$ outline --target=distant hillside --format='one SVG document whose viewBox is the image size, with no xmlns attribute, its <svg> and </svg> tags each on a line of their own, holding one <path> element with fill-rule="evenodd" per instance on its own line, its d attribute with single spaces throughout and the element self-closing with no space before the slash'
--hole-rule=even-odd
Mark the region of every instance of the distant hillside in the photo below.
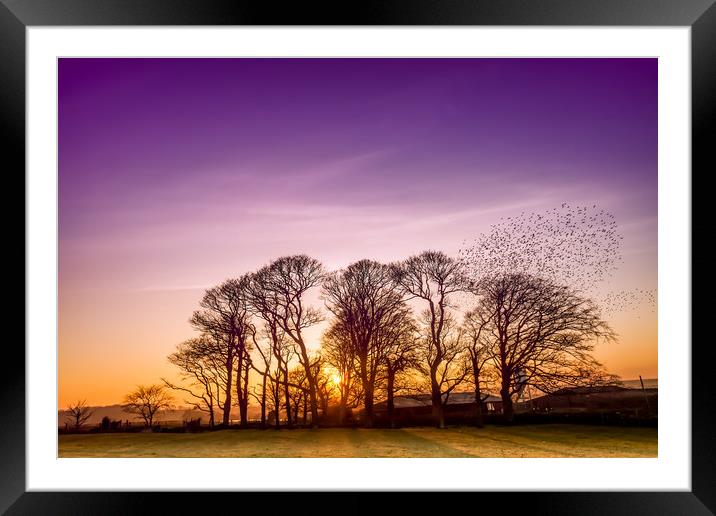
<svg viewBox="0 0 716 516">
<path fill-rule="evenodd" d="M 130 414 L 123 410 L 121 405 L 117 404 L 115 405 L 91 407 L 92 415 L 85 425 L 95 425 L 101 422 L 102 418 L 106 416 L 112 420 L 117 420 L 135 422 L 143 422 L 141 417 Z M 208 414 L 188 407 L 179 407 L 175 409 L 161 412 L 155 419 L 157 422 L 172 421 L 177 422 L 190 419 L 198 418 L 202 418 L 203 423 L 208 423 Z M 58 422 L 59 426 L 64 426 L 67 414 L 67 410 L 60 410 L 58 413 Z M 249 419 L 257 418 L 261 415 L 258 407 L 249 407 Z M 232 411 L 231 418 L 238 420 L 239 416 L 238 409 Z M 217 411 L 215 418 L 221 419 L 221 412 Z"/>
<path fill-rule="evenodd" d="M 641 389 L 641 384 L 638 378 L 637 379 L 627 380 L 621 380 L 622 385 L 627 388 L 634 389 Z M 643 379 L 645 389 L 654 388 L 658 388 L 658 378 L 651 378 L 649 379 Z"/>
</svg>

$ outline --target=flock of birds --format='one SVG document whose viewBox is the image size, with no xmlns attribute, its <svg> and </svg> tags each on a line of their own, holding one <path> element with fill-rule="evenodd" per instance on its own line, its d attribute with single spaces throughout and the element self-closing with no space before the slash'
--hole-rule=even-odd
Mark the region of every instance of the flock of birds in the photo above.
<svg viewBox="0 0 716 516">
<path fill-rule="evenodd" d="M 497 273 L 523 273 L 541 276 L 571 287 L 590 296 L 597 301 L 605 314 L 631 309 L 646 301 L 651 307 L 656 307 L 656 291 L 636 290 L 613 292 L 600 298 L 597 294 L 598 287 L 611 277 L 623 260 L 620 252 L 623 236 L 619 234 L 614 215 L 596 206 L 573 206 L 564 202 L 560 207 L 541 213 L 532 213 L 503 218 L 470 245 L 465 245 L 459 253 L 474 277 Z"/>
<path fill-rule="evenodd" d="M 599 305 L 604 315 L 610 315 L 632 311 L 639 307 L 645 307 L 651 313 L 655 313 L 657 306 L 657 290 L 652 290 L 635 289 L 631 290 L 611 291 L 597 299 Z M 637 314 L 636 319 L 641 318 Z"/>
</svg>

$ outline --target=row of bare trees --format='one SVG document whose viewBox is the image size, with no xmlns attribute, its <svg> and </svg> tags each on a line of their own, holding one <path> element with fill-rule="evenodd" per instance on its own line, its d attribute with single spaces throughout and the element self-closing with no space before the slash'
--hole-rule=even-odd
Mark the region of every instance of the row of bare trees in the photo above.
<svg viewBox="0 0 716 516">
<path fill-rule="evenodd" d="M 318 261 L 305 255 L 282 257 L 252 273 L 207 290 L 190 322 L 199 335 L 180 344 L 168 360 L 180 370 L 181 382 L 177 384 L 164 380 L 166 386 L 185 393 L 194 407 L 208 413 L 210 424 L 229 424 L 232 405 L 239 405 L 240 425 L 247 426 L 249 399 L 257 401 L 263 424 L 280 425 L 281 418 L 289 425 L 301 422 L 315 426 L 333 410 L 338 423 L 344 422 L 350 408 L 362 408 L 362 424 L 373 426 L 375 402 L 385 400 L 391 422 L 396 393 L 430 393 L 435 424 L 445 426 L 445 406 L 455 390 L 474 389 L 478 424 L 482 424 L 481 404 L 490 390 L 500 393 L 505 419 L 513 419 L 513 402 L 527 384 L 547 393 L 564 386 L 600 383 L 613 380 L 592 357 L 595 341 L 613 339 L 614 333 L 601 318 L 598 307 L 574 289 L 537 274 L 502 272 L 473 276 L 463 262 L 436 251 L 427 251 L 399 263 L 385 264 L 363 259 L 339 271 L 327 273 Z M 326 319 L 328 323 L 317 350 L 306 339 L 310 329 Z M 326 310 L 317 309 L 315 292 L 319 293 Z"/>
<path fill-rule="evenodd" d="M 206 292 L 190 321 L 200 336 L 181 343 L 168 360 L 179 368 L 182 381 L 179 385 L 164 379 L 168 387 L 186 393 L 194 407 L 208 413 L 210 424 L 214 426 L 219 410 L 221 424 L 229 425 L 232 403 L 238 404 L 241 426 L 247 425 L 249 400 L 252 396 L 258 398 L 264 423 L 270 400 L 278 408 L 282 404 L 290 422 L 293 403 L 290 387 L 298 389 L 307 397 L 306 402 L 310 407 L 312 423 L 317 424 L 319 410 L 317 364 L 311 354 L 304 335 L 306 329 L 320 322 L 321 314 L 305 302 L 306 295 L 309 290 L 320 285 L 324 275 L 319 262 L 306 256 L 294 256 L 279 259 L 254 273 L 228 280 Z M 260 392 L 256 393 L 250 384 L 251 371 L 261 375 Z M 299 382 L 291 368 L 294 362 L 298 363 L 302 377 Z"/>
</svg>

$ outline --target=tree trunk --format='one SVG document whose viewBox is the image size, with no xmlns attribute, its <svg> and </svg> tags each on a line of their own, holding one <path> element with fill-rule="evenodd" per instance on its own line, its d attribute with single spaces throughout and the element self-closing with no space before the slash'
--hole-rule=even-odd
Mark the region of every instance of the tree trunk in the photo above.
<svg viewBox="0 0 716 516">
<path fill-rule="evenodd" d="M 345 418 L 347 406 L 347 402 L 345 394 L 341 388 L 341 397 L 339 405 L 338 420 L 338 425 L 343 425 L 345 421 Z"/>
<path fill-rule="evenodd" d="M 444 429 L 445 427 L 444 408 L 442 404 L 438 403 L 439 404 L 433 404 L 433 408 L 432 412 L 435 423 L 437 428 Z"/>
<path fill-rule="evenodd" d="M 262 382 L 261 406 L 261 427 L 265 429 L 266 427 L 266 387 L 267 379 L 266 375 L 263 375 Z M 265 371 L 268 372 L 268 366 Z"/>
<path fill-rule="evenodd" d="M 503 381 L 503 385 L 500 392 L 502 400 L 502 409 L 503 419 L 505 423 L 512 423 L 514 419 L 514 415 L 513 404 L 510 394 L 509 390 L 509 384 L 505 385 Z"/>
<path fill-rule="evenodd" d="M 374 418 L 373 387 L 368 385 L 365 389 L 365 422 L 364 420 L 365 427 L 370 428 L 373 426 Z"/>
<path fill-rule="evenodd" d="M 360 362 L 360 375 L 364 390 L 364 426 L 370 429 L 373 425 L 373 411 L 374 389 L 374 385 L 369 378 L 367 372 L 367 357 L 361 357 Z"/>
<path fill-rule="evenodd" d="M 209 400 L 210 404 L 209 405 L 209 425 L 212 429 L 215 425 L 214 404 L 214 400 L 212 396 L 210 394 Z"/>
<path fill-rule="evenodd" d="M 352 379 L 350 370 L 346 370 L 342 376 L 342 381 L 340 384 L 340 390 L 341 396 L 339 414 L 339 424 L 344 424 L 347 419 L 347 408 L 348 397 L 350 393 L 350 387 Z"/>
<path fill-rule="evenodd" d="M 230 421 L 230 416 L 232 401 L 231 396 L 233 372 L 233 364 L 234 360 L 233 351 L 233 340 L 230 345 L 225 366 L 226 366 L 227 376 L 227 380 L 225 392 L 225 399 L 223 407 L 223 412 L 222 423 L 224 426 L 228 426 Z"/>
<path fill-rule="evenodd" d="M 482 428 L 484 425 L 484 421 L 482 404 L 481 395 L 481 391 L 478 386 L 475 390 L 476 407 L 475 414 L 475 423 L 478 428 Z"/>
<path fill-rule="evenodd" d="M 274 384 L 274 396 L 275 404 L 274 408 L 275 416 L 275 426 L 276 430 L 280 429 L 280 386 L 278 376 Z"/>
<path fill-rule="evenodd" d="M 318 402 L 316 390 L 316 384 L 315 380 L 312 375 L 309 381 L 310 411 L 311 409 L 311 428 L 318 428 L 319 419 L 319 415 Z"/>
<path fill-rule="evenodd" d="M 433 383 L 432 388 L 432 413 L 435 423 L 438 428 L 445 428 L 444 407 L 440 390 L 439 386 L 435 383 Z"/>
<path fill-rule="evenodd" d="M 284 370 L 284 392 L 287 418 L 287 422 L 289 429 L 292 425 L 292 416 L 289 385 L 288 370 L 288 366 Z"/>
<path fill-rule="evenodd" d="M 307 423 L 307 414 L 308 410 L 307 403 L 307 397 L 305 393 L 304 392 L 302 396 L 303 406 L 303 425 L 305 426 Z"/>
<path fill-rule="evenodd" d="M 431 388 L 432 410 L 433 419 L 438 428 L 443 428 L 445 427 L 443 403 L 440 386 L 437 380 L 437 366 L 443 358 L 439 357 L 431 364 L 430 372 Z"/>
<path fill-rule="evenodd" d="M 311 428 L 318 428 L 319 418 L 317 392 L 317 385 L 316 380 L 311 369 L 311 365 L 306 348 L 305 344 L 299 334 L 299 337 L 294 339 L 299 345 L 302 364 L 304 368 L 309 389 L 309 397 L 311 413 Z"/>
<path fill-rule="evenodd" d="M 244 355 L 243 351 L 240 351 L 237 358 L 236 381 L 237 403 L 239 407 L 240 417 L 240 423 L 243 427 L 245 424 L 244 418 L 245 418 L 242 404 L 243 394 L 242 376 L 243 371 Z"/>
<path fill-rule="evenodd" d="M 298 415 L 299 413 L 301 400 L 298 396 L 292 406 L 292 418 L 293 424 L 298 424 Z"/>
<path fill-rule="evenodd" d="M 327 395 L 322 395 L 320 398 L 321 402 L 321 406 L 323 414 L 327 414 L 328 412 L 328 399 Z"/>
<path fill-rule="evenodd" d="M 394 382 L 395 374 L 392 370 L 388 370 L 387 387 L 387 413 L 389 421 L 390 428 L 395 428 L 394 413 Z"/>
<path fill-rule="evenodd" d="M 245 428 L 248 424 L 248 413 L 249 393 L 248 386 L 250 366 L 248 361 L 250 357 L 246 356 L 245 364 L 243 367 L 243 377 L 240 381 L 242 385 L 242 395 L 240 399 L 240 412 L 241 426 Z"/>
<path fill-rule="evenodd" d="M 510 390 L 511 382 L 513 375 L 513 370 L 507 361 L 506 340 L 505 330 L 500 330 L 500 364 L 501 386 L 500 394 L 502 401 L 502 409 L 503 421 L 508 424 L 512 424 L 514 417 L 514 413 L 512 400 Z"/>
<path fill-rule="evenodd" d="M 478 364 L 477 359 L 473 359 L 472 362 L 474 379 L 475 389 L 475 400 L 476 404 L 475 419 L 475 423 L 477 427 L 482 428 L 484 424 L 483 417 L 481 394 L 479 372 Z"/>
</svg>

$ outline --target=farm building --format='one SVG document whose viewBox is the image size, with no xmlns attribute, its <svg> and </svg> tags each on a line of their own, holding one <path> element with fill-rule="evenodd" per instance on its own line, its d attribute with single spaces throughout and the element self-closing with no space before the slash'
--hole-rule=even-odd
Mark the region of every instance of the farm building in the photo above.
<svg viewBox="0 0 716 516">
<path fill-rule="evenodd" d="M 571 422 L 581 421 L 602 424 L 620 424 L 631 421 L 656 421 L 658 409 L 658 388 L 637 389 L 620 386 L 601 386 L 597 387 L 583 387 L 565 388 L 551 394 L 535 397 L 530 400 L 522 399 L 514 404 L 516 418 L 523 421 L 557 421 L 566 418 Z M 427 425 L 434 424 L 432 417 L 432 403 L 429 393 L 413 396 L 400 396 L 395 398 L 393 421 L 399 425 Z M 472 424 L 476 415 L 476 404 L 473 392 L 451 393 L 445 408 L 445 418 L 447 423 L 458 424 Z M 502 410 L 502 402 L 500 397 L 490 394 L 484 401 L 482 407 L 486 422 L 500 422 Z M 374 406 L 376 424 L 384 424 L 388 423 L 387 404 L 384 400 Z"/>
<path fill-rule="evenodd" d="M 412 396 L 395 396 L 394 401 L 394 420 L 415 423 L 425 420 L 431 422 L 432 410 L 431 394 L 419 394 Z M 475 416 L 477 406 L 474 392 L 454 392 L 449 395 L 445 409 L 446 420 L 464 420 Z M 490 394 L 483 394 L 482 410 L 484 414 L 491 414 L 500 413 L 502 409 L 501 398 Z M 374 406 L 375 417 L 378 422 L 387 419 L 387 402 L 383 401 Z"/>
<path fill-rule="evenodd" d="M 599 387 L 578 387 L 562 389 L 553 393 L 535 398 L 528 402 L 520 403 L 520 409 L 538 412 L 587 412 L 610 411 L 638 411 L 644 415 L 655 415 L 658 407 L 658 388 L 639 389 L 627 388 L 620 386 L 601 386 Z"/>
</svg>

